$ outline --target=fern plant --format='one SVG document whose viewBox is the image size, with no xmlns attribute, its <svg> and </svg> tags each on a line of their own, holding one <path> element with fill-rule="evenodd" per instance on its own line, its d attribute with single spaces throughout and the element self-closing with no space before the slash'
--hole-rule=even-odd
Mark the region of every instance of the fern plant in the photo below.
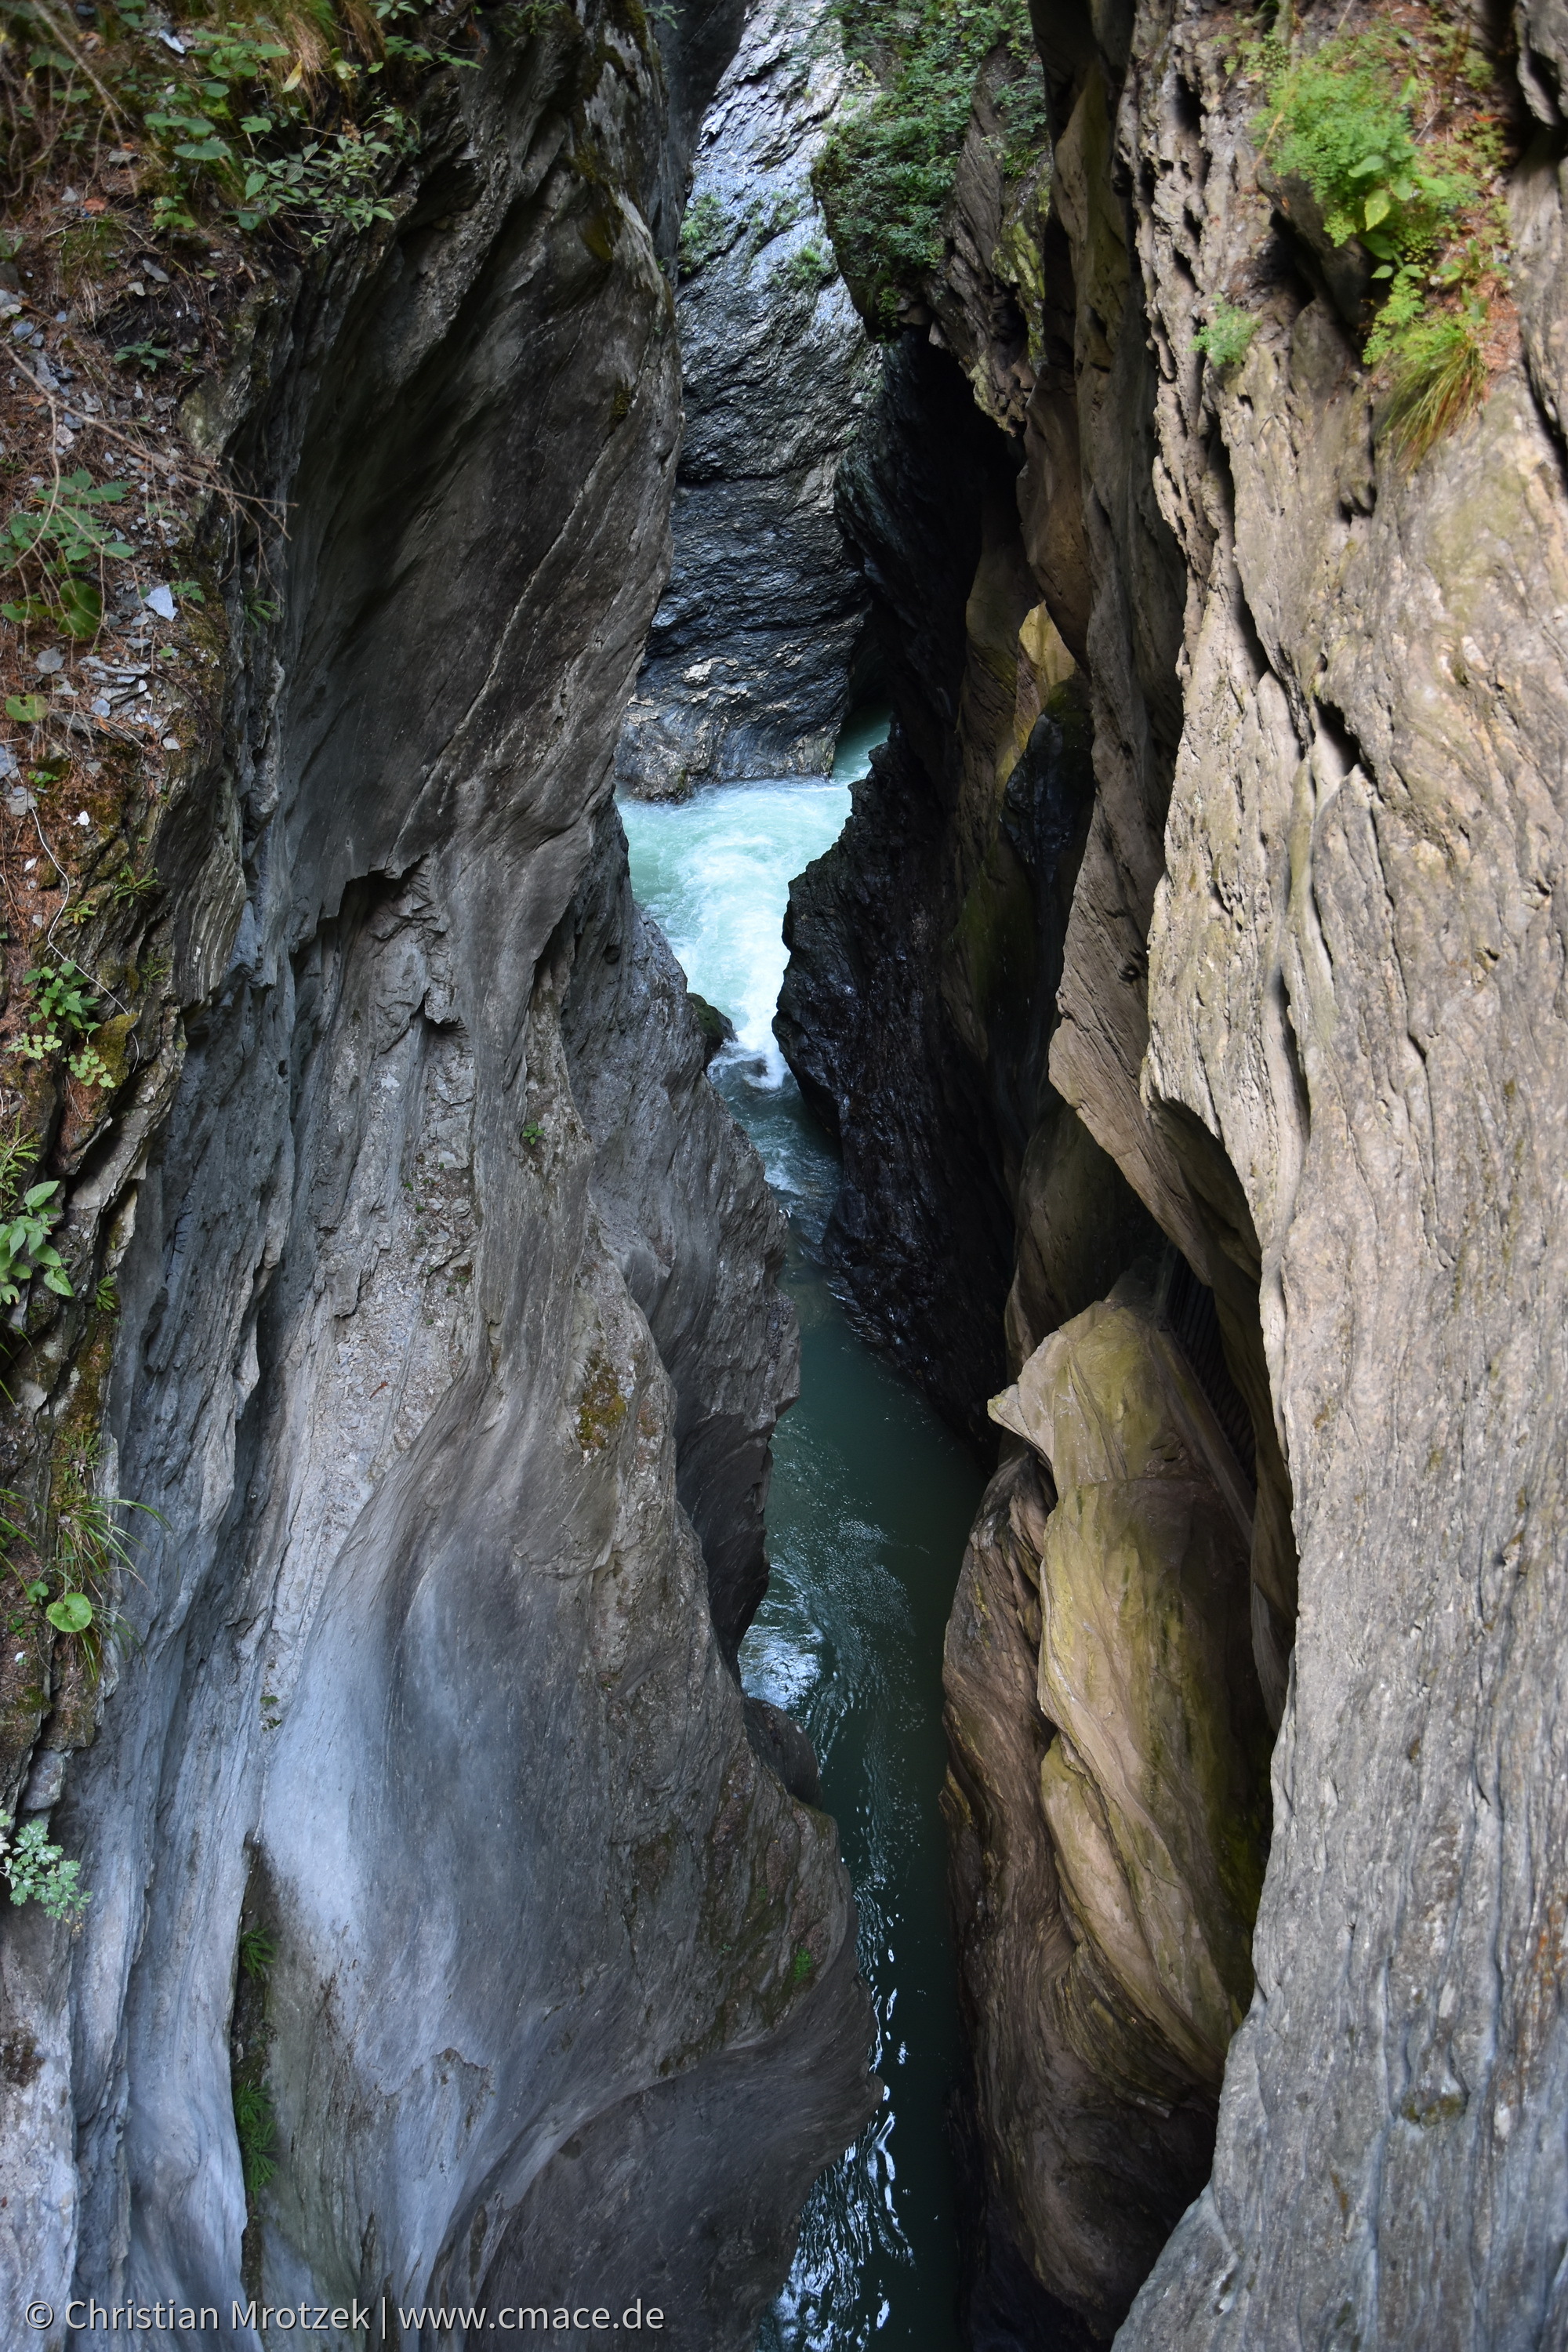
<svg viewBox="0 0 1568 2352">
<path fill-rule="evenodd" d="M 1490 97 L 1493 71 L 1465 29 L 1433 10 L 1424 37 L 1386 27 L 1336 36 L 1309 53 L 1276 36 L 1249 47 L 1236 60 L 1264 79 L 1268 104 L 1253 123 L 1262 153 L 1283 177 L 1298 176 L 1310 188 L 1335 246 L 1358 243 L 1370 257 L 1378 308 L 1363 349 L 1368 365 L 1384 370 L 1391 389 L 1384 425 L 1408 457 L 1416 460 L 1486 396 L 1488 341 L 1496 307 L 1509 291 L 1508 236 L 1501 193 L 1502 126 Z"/>
</svg>

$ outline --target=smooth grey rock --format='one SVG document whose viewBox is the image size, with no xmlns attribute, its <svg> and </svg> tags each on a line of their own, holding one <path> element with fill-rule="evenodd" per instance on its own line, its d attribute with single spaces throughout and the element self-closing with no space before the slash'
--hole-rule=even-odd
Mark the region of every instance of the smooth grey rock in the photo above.
<svg viewBox="0 0 1568 2352">
<path fill-rule="evenodd" d="M 44 1749 L 36 1754 L 22 1793 L 18 1811 L 26 1813 L 47 1812 L 58 1801 L 65 1785 L 67 1756 L 58 1750 Z"/>
<path fill-rule="evenodd" d="M 0 1933 L 11 2062 L 0 2080 L 0 2269 L 5 2294 L 217 2304 L 226 2324 L 244 2273 L 269 2303 L 503 2301 L 546 2279 L 574 2301 L 663 2301 L 667 2342 L 742 2350 L 787 2266 L 801 2198 L 868 2114 L 868 2017 L 836 1833 L 755 1757 L 726 1654 L 756 1597 L 768 1430 L 794 1384 L 793 1324 L 772 1279 L 778 1225 L 755 1156 L 707 1087 L 702 1029 L 663 950 L 631 919 L 609 765 L 665 558 L 679 394 L 671 300 L 645 225 L 666 165 L 658 74 L 625 14 L 560 12 L 427 100 L 426 141 L 389 224 L 268 291 L 190 423 L 292 515 L 273 562 L 281 613 L 226 675 L 223 743 L 174 785 L 153 845 L 179 1013 L 72 1183 L 71 1247 L 117 1269 L 121 1310 L 108 1395 L 105 1476 L 161 1512 L 121 1602 L 142 1632 L 53 1822 L 94 1898 L 78 1938 L 27 1909 Z M 247 2220 L 232 2106 L 230 2034 L 241 1928 L 273 1939 L 262 2020 L 279 2170 Z M 70 1324 L 64 1309 L 23 1358 L 31 1408 L 68 1394 Z M 583 173 L 568 131 L 588 73 L 598 168 Z"/>
<path fill-rule="evenodd" d="M 701 128 L 684 231 L 679 310 L 686 422 L 672 517 L 673 562 L 617 752 L 617 784 L 639 797 L 679 797 L 704 781 L 827 771 L 849 694 L 851 658 L 865 618 L 865 593 L 834 520 L 834 491 L 839 462 L 877 383 L 880 365 L 833 266 L 830 243 L 810 187 L 810 167 L 844 95 L 844 66 L 826 0 L 758 0 Z"/>
</svg>

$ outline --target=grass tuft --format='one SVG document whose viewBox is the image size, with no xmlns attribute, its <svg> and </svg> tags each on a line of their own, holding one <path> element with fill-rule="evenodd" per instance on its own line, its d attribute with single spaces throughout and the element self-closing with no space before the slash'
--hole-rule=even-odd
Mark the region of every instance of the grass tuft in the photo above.
<svg viewBox="0 0 1568 2352">
<path fill-rule="evenodd" d="M 1408 464 L 1417 466 L 1444 436 L 1478 411 L 1485 400 L 1488 383 L 1487 360 L 1472 319 L 1449 315 L 1417 322 L 1396 345 L 1391 364 L 1392 392 L 1382 419 L 1384 432 Z"/>
</svg>

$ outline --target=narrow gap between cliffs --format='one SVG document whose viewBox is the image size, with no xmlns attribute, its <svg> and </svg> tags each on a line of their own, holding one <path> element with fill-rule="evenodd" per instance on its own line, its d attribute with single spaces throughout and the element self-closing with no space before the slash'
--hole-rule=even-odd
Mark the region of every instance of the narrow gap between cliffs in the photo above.
<svg viewBox="0 0 1568 2352">
<path fill-rule="evenodd" d="M 821 1768 L 821 1801 L 837 1820 L 859 1910 L 859 1959 L 875 2003 L 883 2105 L 864 2136 L 812 2191 L 789 2284 L 759 2338 L 763 2352 L 847 2352 L 871 2344 L 939 2352 L 956 2346 L 957 2232 L 943 2108 L 958 2070 L 956 2001 L 938 1796 L 945 1769 L 941 1686 L 942 1640 L 955 1572 L 983 1484 L 969 1454 L 928 1405 L 855 1334 L 825 1275 L 818 1244 L 839 1181 L 837 1157 L 805 1107 L 771 1031 L 785 957 L 781 930 L 789 880 L 836 838 L 848 808 L 848 784 L 886 728 L 886 714 L 869 712 L 845 727 L 832 776 L 757 781 L 710 788 L 683 804 L 625 802 L 635 895 L 666 931 L 693 989 L 733 1026 L 710 1068 L 715 1084 L 757 1147 L 790 1226 L 784 1285 L 801 1319 L 803 1393 L 776 1433 L 768 1516 L 771 1588 L 740 1652 L 743 1685 L 805 1727 Z"/>
</svg>

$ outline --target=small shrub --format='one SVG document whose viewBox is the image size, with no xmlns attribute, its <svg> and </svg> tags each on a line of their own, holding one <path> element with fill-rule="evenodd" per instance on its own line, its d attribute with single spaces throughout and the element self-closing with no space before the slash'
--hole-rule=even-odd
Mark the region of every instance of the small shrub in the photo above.
<svg viewBox="0 0 1568 2352">
<path fill-rule="evenodd" d="M 90 62 L 51 39 L 36 40 L 38 5 L 6 11 L 22 34 L 0 45 L 0 71 L 10 118 L 9 165 L 15 178 L 35 172 L 57 145 L 92 148 L 110 119 L 134 140 L 156 231 L 190 234 L 218 210 L 245 231 L 278 221 L 299 242 L 320 246 L 340 226 L 357 229 L 394 215 L 384 190 L 393 163 L 418 142 L 414 113 L 394 97 L 436 67 L 477 68 L 477 58 L 416 37 L 428 13 L 414 0 L 238 0 L 232 13 L 215 21 L 186 17 L 174 31 L 142 0 L 122 0 L 97 11 Z M 121 252 L 122 225 L 110 217 L 68 230 L 60 256 L 68 285 L 102 276 Z"/>
<path fill-rule="evenodd" d="M 1194 337 L 1194 349 L 1205 354 L 1217 370 L 1239 363 L 1250 347 L 1258 323 L 1255 316 L 1223 299 L 1215 305 L 1209 321 Z"/>
<path fill-rule="evenodd" d="M 48 1917 L 79 1927 L 92 1896 L 79 1885 L 80 1863 L 66 1858 L 61 1848 L 48 1841 L 46 1824 L 40 1818 L 30 1819 L 17 1832 L 11 1819 L 0 1820 L 0 1872 L 7 1881 L 12 1904 L 20 1906 L 35 1900 Z"/>
<path fill-rule="evenodd" d="M 1339 247 L 1356 241 L 1373 259 L 1379 309 L 1363 349 L 1368 365 L 1384 370 L 1393 389 L 1384 423 L 1405 455 L 1417 459 L 1485 398 L 1487 379 L 1485 344 L 1495 305 L 1508 293 L 1507 228 L 1501 193 L 1502 130 L 1500 116 L 1484 102 L 1494 76 L 1462 28 L 1433 16 L 1423 38 L 1379 28 L 1334 37 L 1309 54 L 1276 37 L 1250 46 L 1237 59 L 1264 79 L 1268 105 L 1253 124 L 1264 154 L 1281 174 L 1303 179 L 1320 207 L 1328 236 Z"/>
<path fill-rule="evenodd" d="M 687 279 L 696 274 L 726 247 L 732 226 L 718 194 L 708 190 L 689 207 L 681 222 L 679 241 L 679 264 L 680 277 Z"/>
<path fill-rule="evenodd" d="M 805 243 L 779 267 L 776 275 L 779 280 L 793 290 L 815 296 L 837 277 L 837 269 L 832 254 L 813 238 Z"/>
<path fill-rule="evenodd" d="M 134 551 L 101 518 L 99 509 L 124 499 L 127 485 L 116 481 L 95 485 L 84 468 L 35 489 L 30 505 L 13 510 L 0 525 L 0 572 L 14 575 L 24 592 L 19 599 L 0 604 L 0 614 L 14 624 L 52 623 L 78 639 L 93 637 L 102 622 L 101 571 L 106 559 L 129 560 Z"/>
<path fill-rule="evenodd" d="M 149 375 L 155 374 L 160 364 L 171 357 L 170 348 L 146 339 L 119 348 L 114 354 L 114 364 L 118 366 L 139 366 Z"/>
</svg>

